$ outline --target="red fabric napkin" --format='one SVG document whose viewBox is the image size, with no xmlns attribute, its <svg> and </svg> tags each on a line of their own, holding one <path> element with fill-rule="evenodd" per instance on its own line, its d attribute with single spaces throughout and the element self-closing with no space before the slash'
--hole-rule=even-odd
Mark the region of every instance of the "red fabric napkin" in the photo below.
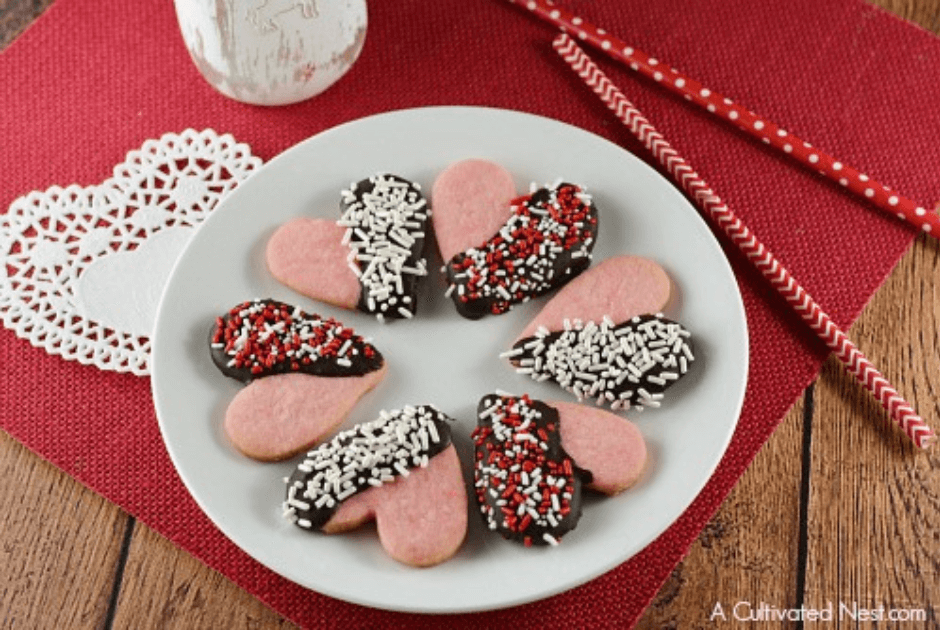
<svg viewBox="0 0 940 630">
<path fill-rule="evenodd" d="M 131 149 L 168 131 L 209 127 L 232 134 L 266 160 L 298 141 L 344 121 L 391 109 L 442 104 L 486 105 L 527 111 L 570 122 L 620 143 L 645 158 L 644 152 L 550 50 L 552 30 L 502 0 L 426 2 L 422 0 L 373 1 L 364 54 L 350 73 L 321 97 L 293 106 L 270 109 L 242 105 L 218 95 L 201 79 L 182 45 L 171 2 L 154 0 L 127 3 L 83 0 L 60 0 L 0 58 L 0 139 L 0 207 L 5 208 L 17 196 L 55 184 L 95 184 Z M 569 5 L 589 19 L 926 205 L 938 196 L 940 118 L 934 112 L 940 97 L 940 40 L 861 1 L 801 0 L 780 3 L 631 0 L 571 0 Z M 148 379 L 102 372 L 49 356 L 3 329 L 0 334 L 0 427 L 303 626 L 391 628 L 440 625 L 441 618 L 372 610 L 305 591 L 256 564 L 214 529 L 185 491 L 168 460 L 154 419 Z M 780 158 L 771 151 L 602 59 L 612 78 L 843 327 L 849 325 L 913 239 L 915 232 Z M 826 352 L 736 252 L 728 251 L 744 293 L 751 336 L 750 382 L 739 428 L 717 472 L 691 507 L 665 534 L 630 561 L 594 581 L 559 596 L 513 609 L 445 618 L 449 627 L 474 628 L 512 623 L 520 627 L 627 627 L 632 625 L 788 409 L 816 373 Z"/>
</svg>

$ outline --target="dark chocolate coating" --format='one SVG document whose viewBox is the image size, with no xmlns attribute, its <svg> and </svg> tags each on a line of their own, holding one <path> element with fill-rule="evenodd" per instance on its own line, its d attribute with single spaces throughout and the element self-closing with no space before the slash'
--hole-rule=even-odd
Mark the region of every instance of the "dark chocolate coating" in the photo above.
<svg viewBox="0 0 940 630">
<path fill-rule="evenodd" d="M 604 391 L 611 391 L 615 397 L 619 397 L 622 392 L 632 391 L 632 395 L 627 399 L 630 405 L 639 404 L 641 398 L 637 389 L 641 387 L 652 395 L 662 393 L 684 376 L 677 367 L 667 367 L 660 364 L 655 364 L 643 373 L 639 383 L 626 379 L 619 384 L 609 388 Z M 646 314 L 633 318 L 629 321 L 617 324 L 612 330 L 617 331 L 628 329 L 636 330 L 645 323 L 654 320 L 667 324 L 679 324 L 660 315 Z M 522 352 L 510 357 L 510 362 L 517 367 L 522 360 L 535 358 L 535 348 L 528 348 L 524 347 L 537 338 L 530 336 L 521 339 L 514 343 L 513 348 Z M 558 341 L 565 331 L 554 331 L 540 339 L 546 348 Z M 679 377 L 674 380 L 667 380 L 663 383 L 647 380 L 650 376 L 661 378 L 662 373 L 671 372 Z M 556 383 L 559 379 L 559 373 L 543 370 L 530 375 L 534 378 L 541 374 L 548 373 Z M 686 339 L 685 344 L 692 350 L 691 339 Z M 585 389 L 589 387 L 590 383 L 582 380 Z M 676 356 L 680 353 L 670 353 Z"/>
<path fill-rule="evenodd" d="M 410 298 L 409 309 L 414 316 L 417 312 L 417 294 L 422 276 L 410 274 L 402 274 L 402 295 Z M 359 300 L 356 307 L 360 311 L 371 314 L 381 313 L 386 319 L 401 319 L 405 317 L 398 312 L 397 308 L 389 308 L 383 311 L 378 307 L 373 310 L 369 308 L 367 289 L 360 280 L 360 289 Z M 413 266 L 419 261 L 427 259 L 428 240 L 426 236 L 417 237 L 410 248 L 411 252 L 406 261 L 406 265 Z M 364 195 L 373 191 L 376 186 L 369 177 L 356 183 L 352 190 L 357 201 L 361 201 Z M 383 173 L 382 176 L 397 181 L 408 184 L 408 191 L 416 194 L 418 199 L 424 198 L 420 189 L 414 182 L 393 174 Z M 422 232 L 428 233 L 430 222 L 430 206 L 426 205 L 427 212 L 425 218 L 421 220 L 423 225 Z M 342 199 L 341 204 L 341 213 L 345 213 L 351 204 Z M 351 237 L 352 241 L 361 242 L 359 237 L 354 232 Z M 401 305 L 401 297 L 398 304 Z"/>
<path fill-rule="evenodd" d="M 223 374 L 244 383 L 248 383 L 258 378 L 274 375 L 290 373 L 300 373 L 328 377 L 360 376 L 381 368 L 384 362 L 382 355 L 373 345 L 364 342 L 357 334 L 352 336 L 351 346 L 356 352 L 350 359 L 350 365 L 346 366 L 336 362 L 335 358 L 321 357 L 309 363 L 300 363 L 296 368 L 288 361 L 277 362 L 270 366 L 264 366 L 260 372 L 254 374 L 249 367 L 236 367 L 228 365 L 232 357 L 224 348 L 213 347 L 213 340 L 216 336 L 219 326 L 218 322 L 213 325 L 208 337 L 211 356 L 214 363 Z M 291 311 L 296 307 L 273 299 L 264 299 L 257 302 L 279 308 L 286 308 Z M 232 309 L 221 317 L 223 327 L 229 323 L 232 311 L 255 303 L 247 302 Z M 324 320 L 318 316 L 301 312 L 301 320 Z"/>
</svg>

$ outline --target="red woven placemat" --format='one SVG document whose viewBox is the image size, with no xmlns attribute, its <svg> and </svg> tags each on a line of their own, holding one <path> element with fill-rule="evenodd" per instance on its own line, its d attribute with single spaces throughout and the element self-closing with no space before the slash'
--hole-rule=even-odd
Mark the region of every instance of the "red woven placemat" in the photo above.
<svg viewBox="0 0 940 630">
<path fill-rule="evenodd" d="M 571 122 L 645 155 L 550 49 L 551 30 L 501 0 L 372 2 L 366 47 L 350 74 L 318 99 L 276 110 L 241 105 L 218 95 L 201 80 L 183 48 L 170 1 L 123 2 L 60 0 L 0 58 L 0 84 L 14 87 L 0 98 L 0 208 L 31 190 L 72 183 L 92 184 L 104 179 L 129 150 L 168 131 L 209 127 L 232 134 L 266 160 L 298 141 L 344 121 L 392 109 L 439 104 L 487 105 L 527 111 Z M 862 2 L 803 0 L 780 3 L 633 0 L 571 1 L 568 5 L 613 32 L 925 204 L 936 199 L 940 169 L 940 120 L 934 110 L 940 99 L 940 40 Z M 0 427 L 303 626 L 386 628 L 442 624 L 440 618 L 379 611 L 330 599 L 295 586 L 255 563 L 218 533 L 191 500 L 173 470 L 160 439 L 146 379 L 103 372 L 46 355 L 5 330 L 0 332 Z M 783 160 L 768 150 L 605 61 L 602 66 L 841 325 L 848 326 L 914 238 L 914 232 Z M 581 587 L 544 601 L 514 609 L 445 618 L 448 626 L 474 628 L 511 622 L 520 627 L 627 627 L 632 625 L 815 372 L 826 353 L 736 253 L 728 251 L 741 283 L 751 332 L 751 377 L 739 427 L 720 468 L 693 505 L 664 535 L 629 562 Z"/>
</svg>

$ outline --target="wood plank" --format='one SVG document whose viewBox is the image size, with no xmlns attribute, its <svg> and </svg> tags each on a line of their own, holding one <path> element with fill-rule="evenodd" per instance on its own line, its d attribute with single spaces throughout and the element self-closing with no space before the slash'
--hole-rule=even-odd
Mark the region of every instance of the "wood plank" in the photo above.
<svg viewBox="0 0 940 630">
<path fill-rule="evenodd" d="M 940 7 L 935 0 L 865 0 L 872 4 L 877 5 L 905 19 L 910 20 L 935 33 L 940 34 Z"/>
<path fill-rule="evenodd" d="M 817 412 L 813 425 L 812 484 L 808 538 L 807 604 L 816 607 L 842 603 L 873 609 L 883 607 L 928 609 L 931 618 L 904 628 L 938 628 L 940 593 L 940 498 L 935 473 L 940 457 L 935 447 L 930 453 L 916 452 L 900 431 L 895 430 L 878 404 L 833 361 L 829 361 L 818 383 Z M 922 236 L 851 331 L 852 338 L 912 405 L 936 419 L 935 401 L 940 397 L 940 365 L 938 329 L 940 325 L 940 288 L 934 279 L 940 276 L 940 243 Z"/>
<path fill-rule="evenodd" d="M 729 624 L 734 618 L 734 607 L 740 602 L 751 603 L 772 602 L 779 606 L 793 604 L 797 599 L 801 464 L 803 425 L 803 402 L 802 398 L 788 414 L 778 429 L 757 455 L 751 465 L 694 544 L 688 555 L 676 568 L 636 627 L 640 630 L 658 630 L 668 628 L 700 628 L 708 625 L 719 603 Z M 723 619 L 716 614 L 714 624 Z M 744 614 L 747 607 L 740 607 L 739 611 Z"/>
<path fill-rule="evenodd" d="M 52 4 L 53 0 L 0 0 L 0 49 L 4 48 L 23 32 L 46 8 Z"/>
<path fill-rule="evenodd" d="M 0 501 L 4 508 L 0 514 L 0 628 L 58 627 L 65 628 L 101 628 L 106 617 L 127 518 L 122 511 L 13 440 L 7 433 L 0 431 Z"/>
<path fill-rule="evenodd" d="M 249 629 L 274 628 L 286 630 L 296 627 L 219 573 L 211 569 L 146 526 L 137 523 L 129 552 L 114 622 L 114 628 L 157 628 L 164 630 L 203 628 Z"/>
</svg>

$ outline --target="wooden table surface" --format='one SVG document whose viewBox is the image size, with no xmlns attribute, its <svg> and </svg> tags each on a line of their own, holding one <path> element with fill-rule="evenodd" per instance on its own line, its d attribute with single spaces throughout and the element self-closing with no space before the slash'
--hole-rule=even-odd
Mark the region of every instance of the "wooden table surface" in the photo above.
<svg viewBox="0 0 940 630">
<path fill-rule="evenodd" d="M 644 629 L 709 627 L 741 624 L 734 616 L 758 615 L 762 603 L 778 609 L 800 607 L 825 611 L 830 602 L 876 611 L 881 608 L 923 619 L 874 625 L 883 628 L 940 628 L 940 482 L 935 473 L 940 464 L 940 448 L 917 456 L 894 431 L 882 425 L 883 413 L 831 357 L 818 379 L 792 409 L 649 607 L 638 627 Z M 0 545 L 0 628 L 286 628 L 292 625 L 222 576 L 0 432 Z M 937 352 L 940 321 L 940 242 L 921 235 L 848 334 L 908 400 L 939 429 L 940 359 Z M 10 43 L 53 0 L 0 0 L 0 48 Z M 940 34 L 940 0 L 878 0 L 877 4 Z M 728 622 L 709 621 L 720 603 Z M 769 627 L 804 627 L 794 622 L 767 622 Z M 872 627 L 866 624 L 832 622 L 835 627 Z"/>
</svg>

